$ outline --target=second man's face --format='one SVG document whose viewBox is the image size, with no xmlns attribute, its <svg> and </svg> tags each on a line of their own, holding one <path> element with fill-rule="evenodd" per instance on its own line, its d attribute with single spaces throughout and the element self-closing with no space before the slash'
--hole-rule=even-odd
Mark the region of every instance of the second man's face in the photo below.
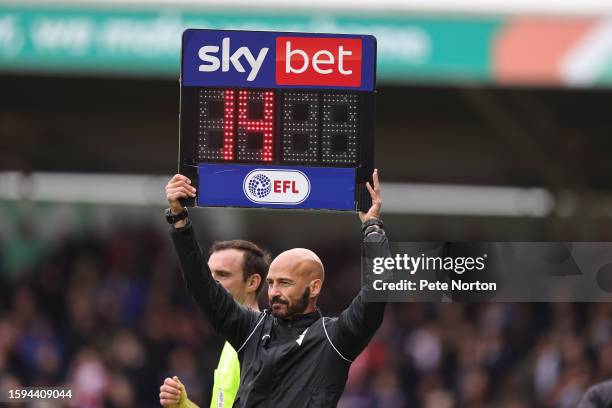
<svg viewBox="0 0 612 408">
<path fill-rule="evenodd" d="M 208 262 L 209 267 L 212 273 L 213 278 L 219 282 L 234 298 L 238 302 L 242 304 L 247 299 L 247 285 L 244 279 L 243 268 L 244 252 L 236 249 L 223 249 L 212 253 Z"/>
</svg>

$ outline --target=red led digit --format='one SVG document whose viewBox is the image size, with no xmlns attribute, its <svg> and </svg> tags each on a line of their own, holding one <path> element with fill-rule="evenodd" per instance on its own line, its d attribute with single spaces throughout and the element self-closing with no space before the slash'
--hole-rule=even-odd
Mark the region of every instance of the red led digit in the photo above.
<svg viewBox="0 0 612 408">
<path fill-rule="evenodd" d="M 224 90 L 224 108 L 223 129 L 224 133 L 223 150 L 223 160 L 233 160 L 234 156 L 234 90 Z"/>
<path fill-rule="evenodd" d="M 274 91 L 256 91 L 238 90 L 238 124 L 237 128 L 238 140 L 238 149 L 237 156 L 239 160 L 272 162 L 273 158 L 274 106 Z M 250 104 L 256 107 L 261 106 L 261 112 L 249 112 L 249 108 Z"/>
</svg>

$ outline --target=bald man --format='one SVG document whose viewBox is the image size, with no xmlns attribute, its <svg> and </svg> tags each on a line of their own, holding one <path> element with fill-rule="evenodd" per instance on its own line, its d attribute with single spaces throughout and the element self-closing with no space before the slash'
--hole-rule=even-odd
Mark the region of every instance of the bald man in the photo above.
<svg viewBox="0 0 612 408">
<path fill-rule="evenodd" d="M 236 349 L 240 363 L 240 385 L 233 407 L 335 407 L 344 389 L 351 363 L 367 345 L 382 321 L 386 304 L 365 302 L 366 293 L 374 288 L 364 283 L 356 298 L 337 318 L 324 317 L 317 307 L 317 300 L 324 284 L 324 267 L 318 256 L 310 250 L 299 248 L 288 250 L 277 256 L 270 265 L 267 278 L 270 309 L 257 313 L 238 304 L 212 277 L 195 237 L 191 223 L 180 210 L 170 209 L 179 220 L 171 228 L 171 236 L 181 264 L 181 269 L 187 288 L 214 329 Z M 381 200 L 378 173 L 376 169 L 372 175 L 373 185 L 365 184 L 372 198 L 372 205 L 367 213 L 360 213 L 362 237 L 366 257 L 370 258 L 382 251 L 388 252 L 386 237 L 380 219 Z M 186 177 L 177 175 L 169 192 L 178 199 L 196 196 L 196 191 Z M 206 189 L 204 180 L 201 187 Z"/>
</svg>

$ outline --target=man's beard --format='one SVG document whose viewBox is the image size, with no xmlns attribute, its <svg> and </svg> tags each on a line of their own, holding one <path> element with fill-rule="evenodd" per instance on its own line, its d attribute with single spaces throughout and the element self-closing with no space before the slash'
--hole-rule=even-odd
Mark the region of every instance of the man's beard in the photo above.
<svg viewBox="0 0 612 408">
<path fill-rule="evenodd" d="M 287 305 L 287 309 L 286 313 L 279 313 L 274 311 L 274 308 L 272 308 L 272 315 L 279 318 L 289 318 L 299 314 L 303 314 L 308 306 L 310 291 L 309 285 L 305 289 L 303 294 L 298 301 L 294 305 L 290 305 L 285 301 L 277 297 L 272 298 L 271 306 L 275 303 L 279 303 Z"/>
</svg>

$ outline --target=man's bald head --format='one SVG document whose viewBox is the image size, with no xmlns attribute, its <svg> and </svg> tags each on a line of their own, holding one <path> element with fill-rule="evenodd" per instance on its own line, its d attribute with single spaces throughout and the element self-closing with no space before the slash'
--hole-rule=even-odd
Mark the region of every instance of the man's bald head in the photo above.
<svg viewBox="0 0 612 408">
<path fill-rule="evenodd" d="M 279 254 L 273 261 L 271 265 L 277 263 L 278 266 L 290 273 L 294 273 L 302 276 L 310 280 L 319 279 L 322 281 L 324 280 L 324 267 L 319 257 L 311 250 L 303 248 L 293 248 Z"/>
<path fill-rule="evenodd" d="M 308 313 L 315 310 L 316 302 L 324 280 L 324 268 L 320 259 L 314 252 L 304 248 L 295 248 L 281 253 L 271 263 L 268 275 L 268 295 L 273 314 L 278 317 L 291 319 L 293 315 Z"/>
</svg>

